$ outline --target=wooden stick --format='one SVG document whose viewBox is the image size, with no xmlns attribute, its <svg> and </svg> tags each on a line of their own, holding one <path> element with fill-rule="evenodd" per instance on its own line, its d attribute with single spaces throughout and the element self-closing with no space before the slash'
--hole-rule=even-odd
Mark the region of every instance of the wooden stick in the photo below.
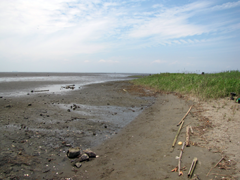
<svg viewBox="0 0 240 180">
<path fill-rule="evenodd" d="M 192 105 L 189 109 L 187 113 L 185 115 L 177 125 L 178 127 L 181 123 L 186 117 L 192 108 L 194 106 Z"/>
<path fill-rule="evenodd" d="M 187 126 L 186 129 L 186 147 L 189 147 L 190 145 L 189 141 L 190 137 L 189 132 L 190 126 Z"/>
<path fill-rule="evenodd" d="M 212 169 L 216 167 L 225 157 L 222 157 L 217 163 L 214 167 L 211 168 L 206 176 L 208 176 Z"/>
<path fill-rule="evenodd" d="M 181 130 L 184 123 L 184 121 L 182 121 L 177 133 L 174 139 L 172 146 L 172 149 L 174 147 L 177 140 L 177 138 Z"/>
<path fill-rule="evenodd" d="M 192 127 L 193 126 L 189 126 L 190 129 L 192 134 L 194 133 Z"/>
<path fill-rule="evenodd" d="M 193 160 L 188 173 L 188 177 L 190 177 L 191 179 L 192 176 L 198 160 L 195 156 L 195 158 Z"/>
<path fill-rule="evenodd" d="M 185 141 L 182 146 L 182 148 L 180 152 L 179 160 L 178 165 L 178 170 L 179 176 L 183 175 L 182 171 L 180 169 L 181 161 L 182 153 L 183 155 L 183 150 L 185 146 Z"/>
</svg>

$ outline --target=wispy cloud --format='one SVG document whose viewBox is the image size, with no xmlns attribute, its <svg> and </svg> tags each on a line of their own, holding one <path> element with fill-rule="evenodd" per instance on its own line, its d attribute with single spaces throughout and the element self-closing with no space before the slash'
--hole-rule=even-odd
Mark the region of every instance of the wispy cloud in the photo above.
<svg viewBox="0 0 240 180">
<path fill-rule="evenodd" d="M 230 11 L 240 7 L 240 1 L 233 1 L 220 4 L 215 1 L 195 1 L 191 3 L 181 3 L 177 6 L 167 4 L 168 1 L 162 1 L 160 5 L 153 0 L 146 1 L 144 0 L 131 0 L 127 1 L 111 0 L 53 0 L 49 1 L 41 0 L 18 0 L 12 1 L 0 1 L 0 55 L 9 59 L 62 59 L 72 59 L 68 57 L 86 54 L 106 53 L 110 52 L 118 53 L 135 49 L 145 49 L 166 46 L 191 46 L 195 44 L 219 43 L 219 41 L 233 38 L 239 35 L 240 23 L 240 17 Z M 108 57 L 100 57 L 98 63 L 107 63 L 112 64 L 121 62 L 121 60 L 115 61 Z M 157 63 L 162 64 L 167 62 L 160 60 L 156 60 L 151 63 Z M 112 53 L 112 57 L 116 56 Z M 96 58 L 90 59 L 91 61 Z"/>
<path fill-rule="evenodd" d="M 210 9 L 213 10 L 222 10 L 236 7 L 240 6 L 240 1 L 236 1 L 238 2 L 229 2 L 219 5 L 214 6 Z"/>
</svg>

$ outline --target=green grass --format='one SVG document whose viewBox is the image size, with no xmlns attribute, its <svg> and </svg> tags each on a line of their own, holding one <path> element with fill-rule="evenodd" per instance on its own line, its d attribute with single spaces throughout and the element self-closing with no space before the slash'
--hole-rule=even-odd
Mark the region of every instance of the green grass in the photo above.
<svg viewBox="0 0 240 180">
<path fill-rule="evenodd" d="M 225 72 L 211 74 L 203 74 L 205 75 L 197 74 L 171 73 L 164 73 L 148 76 L 138 79 L 133 80 L 133 84 L 140 85 L 151 87 L 161 91 L 170 92 L 176 92 L 186 94 L 192 94 L 202 99 L 207 99 L 211 98 L 215 99 L 218 98 L 222 98 L 230 96 L 230 92 L 234 92 L 238 95 L 240 95 L 240 71 L 229 71 Z"/>
</svg>

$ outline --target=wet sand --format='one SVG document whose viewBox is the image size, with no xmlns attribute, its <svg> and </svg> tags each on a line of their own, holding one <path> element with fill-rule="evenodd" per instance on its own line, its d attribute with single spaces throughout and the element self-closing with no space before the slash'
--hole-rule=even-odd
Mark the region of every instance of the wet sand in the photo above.
<svg viewBox="0 0 240 180">
<path fill-rule="evenodd" d="M 0 128 L 1 128 L 0 178 L 5 179 L 99 179 L 187 179 L 188 170 L 194 157 L 199 159 L 195 173 L 201 179 L 219 179 L 223 176 L 233 179 L 236 172 L 233 166 L 227 170 L 218 168 L 206 178 L 208 171 L 221 159 L 222 155 L 217 149 L 211 149 L 199 146 L 204 140 L 200 138 L 200 131 L 205 123 L 199 111 L 199 104 L 195 102 L 174 94 L 164 94 L 134 86 L 128 82 L 122 81 L 90 85 L 80 90 L 62 94 L 46 93 L 34 93 L 27 96 L 11 98 L 0 98 Z M 176 145 L 173 151 L 170 151 L 173 141 L 178 129 L 176 125 L 186 113 L 191 105 L 195 105 L 186 119 L 184 127 L 178 137 L 178 141 L 185 141 L 185 127 L 188 123 L 193 127 L 194 133 L 190 138 L 192 146 L 184 148 L 181 167 L 187 167 L 180 178 L 177 172 L 171 172 L 178 164 L 176 157 L 180 154 L 181 146 Z M 71 161 L 66 155 L 68 148 L 66 144 L 83 149 L 90 148 L 100 156 L 83 163 L 81 168 L 73 167 Z M 78 106 L 77 110 L 70 109 L 73 104 Z"/>
</svg>

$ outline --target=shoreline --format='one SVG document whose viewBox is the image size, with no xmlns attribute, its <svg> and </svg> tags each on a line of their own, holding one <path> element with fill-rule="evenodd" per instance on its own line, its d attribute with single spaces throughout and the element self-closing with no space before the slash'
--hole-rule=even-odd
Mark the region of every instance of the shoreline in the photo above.
<svg viewBox="0 0 240 180">
<path fill-rule="evenodd" d="M 205 122 L 203 115 L 198 111 L 203 110 L 196 101 L 188 100 L 187 97 L 180 99 L 177 95 L 169 94 L 163 94 L 158 96 L 156 102 L 150 107 L 146 109 L 133 121 L 123 129 L 120 133 L 94 149 L 99 154 L 99 158 L 88 163 L 83 162 L 83 167 L 79 170 L 80 174 L 73 177 L 73 179 L 130 179 L 189 179 L 187 175 L 190 166 L 194 157 L 198 158 L 197 166 L 194 172 L 199 179 L 225 179 L 237 179 L 239 174 L 235 161 L 228 154 L 221 152 L 217 146 L 209 148 L 203 144 L 208 144 L 207 139 L 202 137 L 204 127 L 207 132 L 215 132 L 214 128 L 203 126 Z M 178 164 L 178 157 L 182 147 L 176 144 L 171 153 L 171 148 L 173 141 L 178 129 L 176 125 L 186 113 L 191 105 L 194 105 L 186 119 L 177 141 L 185 142 L 186 126 L 190 124 L 193 128 L 194 133 L 190 137 L 190 147 L 185 147 L 183 153 L 181 167 L 185 167 L 182 171 L 183 175 L 179 177 L 177 172 L 171 172 Z M 222 158 L 223 155 L 226 158 L 217 167 L 213 168 L 216 163 Z M 210 168 L 214 169 L 209 173 Z"/>
<path fill-rule="evenodd" d="M 41 93 L 21 98 L 8 99 L 0 98 L 1 115 L 0 118 L 2 135 L 1 133 L 1 169 L 0 178 L 24 178 L 27 174 L 31 179 L 42 178 L 47 178 L 60 179 L 64 178 L 83 179 L 187 179 L 187 172 L 193 158 L 198 157 L 199 161 L 195 172 L 201 179 L 205 179 L 207 173 L 219 160 L 224 154 L 216 148 L 208 148 L 209 143 L 205 133 L 214 132 L 217 127 L 205 127 L 202 125 L 207 121 L 203 121 L 206 105 L 202 102 L 171 94 L 160 94 L 149 89 L 133 86 L 127 81 L 120 82 L 112 82 L 90 85 L 80 91 L 76 91 L 69 94 L 62 95 Z M 190 147 L 185 147 L 182 159 L 182 167 L 186 166 L 187 171 L 183 171 L 183 176 L 179 177 L 177 173 L 170 171 L 177 166 L 178 160 L 175 159 L 179 154 L 181 147 L 176 145 L 173 152 L 170 152 L 171 145 L 178 129 L 176 125 L 185 114 L 191 105 L 194 105 L 190 113 L 186 118 L 184 127 L 178 137 L 178 141 L 185 141 L 185 125 L 190 123 L 195 133 L 189 138 L 192 143 Z M 65 156 L 68 149 L 63 142 L 69 144 L 73 147 L 79 146 L 83 149 L 90 148 L 100 156 L 88 162 L 82 162 L 82 168 L 73 167 L 70 159 Z M 99 121 L 99 113 L 105 113 L 105 117 L 112 119 L 117 116 L 123 119 L 131 114 L 135 114 L 132 121 L 123 128 L 115 125 L 110 122 Z M 220 178 L 223 173 L 228 179 L 240 176 L 234 164 L 227 170 L 215 168 L 212 173 L 206 179 Z M 84 109 L 83 104 L 93 107 L 105 106 L 108 111 L 100 110 L 98 115 L 93 115 L 94 110 Z M 80 108 L 70 112 L 59 107 L 60 104 L 64 104 L 68 107 L 74 103 L 78 104 Z M 115 109 L 111 112 L 110 107 L 120 107 L 123 109 Z M 14 104 L 10 109 L 5 107 L 9 104 Z M 128 112 L 125 117 L 120 115 L 124 114 L 123 111 Z M 94 117 L 98 119 L 96 122 L 93 121 Z M 99 143 L 102 136 L 103 143 Z M 83 110 L 86 114 L 82 113 L 78 113 Z M 38 130 L 43 128 L 45 131 Z M 204 127 L 207 130 L 203 132 Z"/>
</svg>

